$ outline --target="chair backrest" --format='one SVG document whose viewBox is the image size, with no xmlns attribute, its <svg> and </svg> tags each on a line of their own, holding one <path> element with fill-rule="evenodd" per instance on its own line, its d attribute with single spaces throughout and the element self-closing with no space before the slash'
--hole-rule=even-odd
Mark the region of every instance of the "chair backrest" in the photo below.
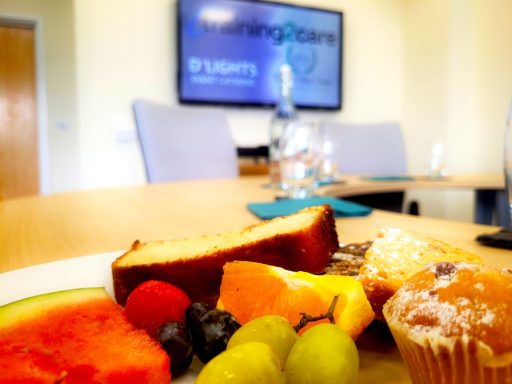
<svg viewBox="0 0 512 384">
<path fill-rule="evenodd" d="M 223 112 L 219 110 L 200 108 L 173 107 L 146 101 L 138 100 L 133 103 L 133 110 L 146 170 L 147 178 L 150 183 L 177 180 L 224 178 L 233 178 L 239 176 L 236 149 L 232 139 L 228 124 Z"/>
<path fill-rule="evenodd" d="M 331 122 L 323 122 L 322 128 L 327 136 L 331 138 L 333 146 L 333 162 L 337 165 L 339 174 L 404 175 L 407 171 L 407 166 L 404 139 L 398 123 L 365 124 L 346 124 Z"/>
</svg>

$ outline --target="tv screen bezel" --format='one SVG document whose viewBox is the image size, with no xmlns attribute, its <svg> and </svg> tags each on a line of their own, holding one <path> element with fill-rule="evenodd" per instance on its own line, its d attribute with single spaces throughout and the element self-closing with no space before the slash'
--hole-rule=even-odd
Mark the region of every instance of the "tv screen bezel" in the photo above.
<svg viewBox="0 0 512 384">
<path fill-rule="evenodd" d="M 182 69 L 181 65 L 182 53 L 181 37 L 182 25 L 182 21 L 180 9 L 181 2 L 186 0 L 176 0 L 176 27 L 177 61 L 176 71 L 177 75 L 176 81 L 179 104 L 186 105 L 220 106 L 233 107 L 275 108 L 276 103 L 238 102 L 229 100 L 187 99 L 182 97 Z M 342 109 L 343 103 L 343 87 L 344 83 L 343 78 L 344 71 L 343 70 L 344 55 L 343 46 L 344 14 L 340 11 L 330 9 L 296 5 L 271 1 L 251 0 L 230 0 L 235 2 L 268 4 L 274 6 L 309 10 L 339 15 L 340 20 L 339 41 L 338 50 L 339 48 L 339 61 L 338 72 L 339 82 L 337 90 L 338 92 L 338 104 L 334 106 L 322 106 L 295 104 L 296 108 L 306 110 L 329 111 L 338 111 Z"/>
</svg>

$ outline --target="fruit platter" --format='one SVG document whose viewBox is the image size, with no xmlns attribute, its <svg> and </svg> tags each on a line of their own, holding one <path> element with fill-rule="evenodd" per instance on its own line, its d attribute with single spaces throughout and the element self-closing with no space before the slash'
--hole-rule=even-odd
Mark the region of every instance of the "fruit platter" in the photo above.
<svg viewBox="0 0 512 384">
<path fill-rule="evenodd" d="M 0 384 L 29 380 L 39 383 L 220 383 L 402 383 L 443 382 L 449 377 L 455 382 L 504 382 L 510 378 L 512 362 L 510 341 L 496 334 L 512 334 L 512 323 L 507 319 L 512 307 L 512 271 L 487 268 L 478 256 L 424 236 L 393 228 L 383 228 L 378 237 L 365 243 L 339 245 L 331 210 L 325 206 L 306 209 L 295 214 L 229 233 L 191 239 L 142 243 L 137 240 L 128 250 L 67 259 L 0 274 Z"/>
<path fill-rule="evenodd" d="M 107 291 L 112 297 L 114 296 L 111 271 L 111 263 L 124 252 L 122 251 L 73 258 L 25 268 L 0 274 L 0 306 L 32 296 L 80 287 L 105 287 Z M 401 361 L 400 356 L 388 334 L 378 335 L 375 339 L 376 329 L 372 335 L 364 335 L 366 345 L 359 345 L 359 356 L 361 368 L 359 382 L 364 383 L 382 382 L 397 383 L 409 383 L 408 375 Z M 191 366 L 185 374 L 172 379 L 172 383 L 183 384 L 193 384 L 204 365 L 198 358 L 194 357 Z M 385 378 L 378 378 L 384 373 Z"/>
</svg>

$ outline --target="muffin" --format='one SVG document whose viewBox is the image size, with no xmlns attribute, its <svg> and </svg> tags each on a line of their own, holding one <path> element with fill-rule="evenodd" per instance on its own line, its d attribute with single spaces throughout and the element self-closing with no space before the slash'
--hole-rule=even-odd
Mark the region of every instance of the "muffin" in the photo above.
<svg viewBox="0 0 512 384">
<path fill-rule="evenodd" d="M 379 231 L 378 236 L 365 254 L 365 259 L 360 268 L 358 278 L 361 282 L 378 320 L 382 318 L 382 308 L 384 304 L 397 290 L 404 282 L 416 273 L 431 264 L 444 261 L 455 262 L 483 263 L 479 256 L 438 240 L 416 233 L 396 228 L 384 228 Z"/>
<path fill-rule="evenodd" d="M 499 270 L 479 264 L 442 262 L 433 264 L 417 273 L 404 283 L 384 306 L 383 313 L 414 383 L 512 383 L 512 272 L 508 270 Z"/>
</svg>

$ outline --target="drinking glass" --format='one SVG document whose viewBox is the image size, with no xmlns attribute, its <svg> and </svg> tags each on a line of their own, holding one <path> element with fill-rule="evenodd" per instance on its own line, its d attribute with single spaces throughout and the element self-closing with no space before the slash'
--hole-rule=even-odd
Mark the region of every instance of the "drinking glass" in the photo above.
<svg viewBox="0 0 512 384">
<path fill-rule="evenodd" d="M 319 171 L 319 183 L 331 183 L 335 181 L 337 172 L 337 163 L 336 165 L 333 158 L 334 154 L 334 141 L 330 134 L 324 130 L 320 132 L 321 157 Z"/>
<path fill-rule="evenodd" d="M 285 192 L 288 198 L 295 199 L 301 199 L 311 197 L 318 186 L 318 176 L 319 168 L 322 157 L 322 152 L 319 128 L 318 123 L 312 122 L 301 122 L 299 121 L 288 125 L 282 137 L 280 145 L 280 165 L 282 188 Z"/>
<path fill-rule="evenodd" d="M 508 113 L 506 124 L 504 143 L 504 163 L 505 185 L 508 201 L 510 220 L 512 226 L 512 100 L 511 100 Z"/>
<path fill-rule="evenodd" d="M 428 177 L 435 179 L 440 179 L 446 176 L 446 158 L 445 149 L 443 143 L 437 142 L 432 145 L 429 155 L 428 163 L 426 172 Z"/>
</svg>

